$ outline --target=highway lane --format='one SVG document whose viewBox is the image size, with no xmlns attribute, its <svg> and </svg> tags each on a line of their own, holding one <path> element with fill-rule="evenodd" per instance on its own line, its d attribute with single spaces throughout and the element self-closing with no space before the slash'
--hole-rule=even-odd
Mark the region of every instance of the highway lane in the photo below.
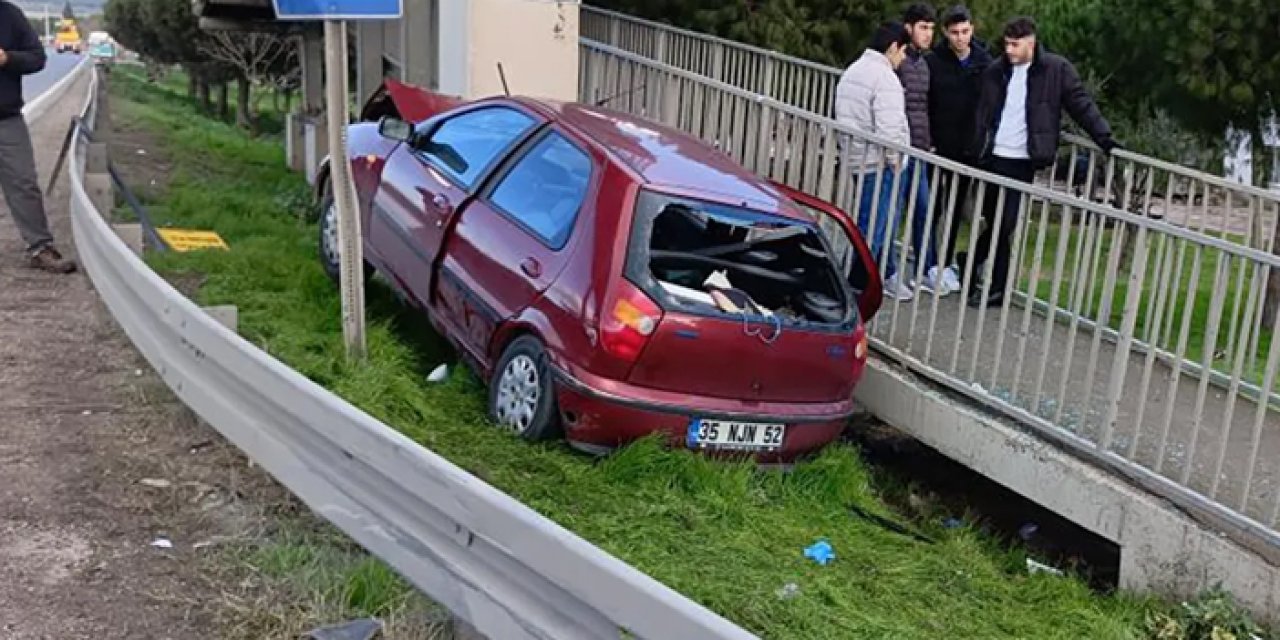
<svg viewBox="0 0 1280 640">
<path fill-rule="evenodd" d="M 38 73 L 24 77 L 24 99 L 29 102 L 50 88 L 60 79 L 67 75 L 84 56 L 69 53 L 59 54 L 50 49 L 46 49 L 48 60 L 45 69 Z"/>
</svg>

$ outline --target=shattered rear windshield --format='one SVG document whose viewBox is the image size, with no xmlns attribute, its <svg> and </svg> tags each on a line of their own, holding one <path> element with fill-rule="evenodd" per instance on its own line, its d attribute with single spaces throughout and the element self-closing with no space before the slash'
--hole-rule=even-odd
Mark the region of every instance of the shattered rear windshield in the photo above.
<svg viewBox="0 0 1280 640">
<path fill-rule="evenodd" d="M 627 276 L 668 309 L 704 315 L 721 315 L 781 321 L 785 325 L 844 325 L 852 321 L 854 311 L 829 252 L 828 244 L 814 225 L 738 207 L 670 196 L 642 190 L 638 200 L 627 260 Z"/>
</svg>

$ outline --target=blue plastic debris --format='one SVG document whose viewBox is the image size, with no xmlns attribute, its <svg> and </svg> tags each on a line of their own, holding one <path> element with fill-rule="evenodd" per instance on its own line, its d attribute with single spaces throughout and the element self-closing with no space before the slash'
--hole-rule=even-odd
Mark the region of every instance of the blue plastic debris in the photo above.
<svg viewBox="0 0 1280 640">
<path fill-rule="evenodd" d="M 805 557 L 812 559 L 820 565 L 826 565 L 831 561 L 835 559 L 835 553 L 830 543 L 825 539 L 821 539 L 804 550 Z"/>
</svg>

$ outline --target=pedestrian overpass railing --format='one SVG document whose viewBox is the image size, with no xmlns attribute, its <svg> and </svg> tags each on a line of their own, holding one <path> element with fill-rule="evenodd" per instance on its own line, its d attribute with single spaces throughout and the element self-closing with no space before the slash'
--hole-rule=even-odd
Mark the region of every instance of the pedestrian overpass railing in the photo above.
<svg viewBox="0 0 1280 640">
<path fill-rule="evenodd" d="M 1066 133 L 1057 164 L 1038 180 L 1050 190 L 1066 192 L 1140 215 L 1159 219 L 1272 253 L 1275 249 L 1276 218 L 1280 217 L 1280 195 L 1162 160 L 1118 148 L 1109 159 L 1089 140 Z M 581 12 L 581 36 L 787 104 L 823 117 L 832 117 L 836 86 L 843 70 L 761 48 L 585 5 Z"/>
<path fill-rule="evenodd" d="M 703 139 L 753 171 L 834 204 L 856 216 L 863 201 L 871 215 L 859 224 L 877 252 L 883 272 L 889 264 L 919 280 L 924 268 L 870 233 L 881 221 L 878 206 L 882 195 L 890 201 L 887 211 L 914 210 L 916 181 L 925 173 L 883 172 L 885 155 L 924 161 L 932 185 L 959 175 L 972 179 L 973 209 L 1021 198 L 1004 301 L 999 307 L 971 309 L 962 302 L 977 277 L 991 282 L 994 244 L 986 249 L 981 270 L 977 233 L 960 234 L 955 244 L 968 255 L 961 263 L 963 288 L 959 298 L 921 293 L 910 303 L 889 299 L 869 325 L 873 347 L 886 358 L 1008 416 L 1055 443 L 1166 498 L 1257 551 L 1280 554 L 1280 415 L 1271 407 L 1280 363 L 1280 314 L 1260 317 L 1280 258 L 1262 250 L 1036 184 L 1019 183 L 848 128 L 803 108 L 585 37 L 581 40 L 580 99 L 587 103 L 608 97 L 607 108 L 638 115 Z M 902 238 L 911 238 L 914 226 L 948 225 L 967 208 L 950 192 L 932 188 L 923 225 L 904 217 Z M 833 245 L 848 241 L 826 223 Z M 832 246 L 840 256 L 849 256 L 848 246 Z M 950 239 L 938 239 L 944 254 Z"/>
</svg>

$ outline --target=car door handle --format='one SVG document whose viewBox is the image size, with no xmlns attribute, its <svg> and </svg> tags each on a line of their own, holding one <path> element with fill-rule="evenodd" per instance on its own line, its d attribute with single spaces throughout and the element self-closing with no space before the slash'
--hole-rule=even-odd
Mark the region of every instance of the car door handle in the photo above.
<svg viewBox="0 0 1280 640">
<path fill-rule="evenodd" d="M 535 258 L 526 258 L 520 265 L 522 271 L 528 276 L 532 278 L 538 278 L 541 274 L 541 265 Z"/>
<path fill-rule="evenodd" d="M 446 216 L 452 213 L 453 207 L 448 197 L 443 194 L 435 194 L 432 198 L 432 204 L 440 214 Z"/>
<path fill-rule="evenodd" d="M 442 194 L 437 194 L 432 197 L 432 203 L 436 211 L 438 217 L 435 223 L 436 227 L 441 227 L 445 219 L 451 216 L 453 211 L 452 205 L 447 197 Z"/>
</svg>

